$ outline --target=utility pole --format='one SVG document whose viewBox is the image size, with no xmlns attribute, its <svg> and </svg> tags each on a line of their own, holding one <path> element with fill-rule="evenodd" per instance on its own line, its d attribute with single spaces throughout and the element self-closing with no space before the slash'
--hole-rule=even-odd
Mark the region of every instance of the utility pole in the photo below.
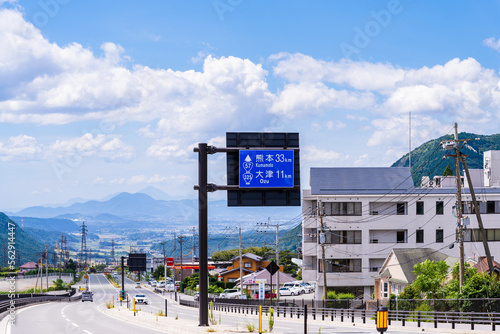
<svg viewBox="0 0 500 334">
<path fill-rule="evenodd" d="M 46 268 L 46 281 L 47 293 L 48 291 L 49 286 L 48 283 L 48 256 L 47 243 L 45 246 L 45 252 Z"/>
<path fill-rule="evenodd" d="M 460 151 L 460 143 L 463 142 L 465 143 L 469 140 L 475 140 L 473 139 L 458 139 L 458 124 L 454 122 L 454 140 L 441 141 L 442 148 L 448 150 L 454 149 L 454 154 L 446 154 L 445 157 L 453 157 L 455 160 L 455 173 L 457 190 L 456 197 L 456 202 L 457 230 L 459 249 L 459 283 L 460 291 L 461 293 L 464 282 L 465 261 L 464 248 L 464 235 L 463 214 L 461 194 L 462 194 L 462 185 L 460 171 L 460 162 L 463 163 L 469 185 L 469 187 L 474 205 L 479 227 L 483 237 L 483 243 L 491 273 L 493 270 L 493 266 L 489 249 L 479 210 L 475 196 L 472 181 L 469 174 L 466 162 L 467 155 L 462 154 Z"/>
<path fill-rule="evenodd" d="M 243 282 L 242 280 L 243 276 L 243 272 L 242 253 L 242 248 L 241 229 L 241 224 L 239 224 L 239 257 L 240 271 L 240 294 L 242 297 L 243 293 Z"/>
<path fill-rule="evenodd" d="M 268 227 L 272 227 L 272 226 L 276 227 L 276 263 L 278 266 L 279 268 L 279 224 L 272 224 L 270 223 L 270 219 L 268 216 L 268 222 L 266 223 L 261 224 Z M 277 299 L 279 302 L 279 296 L 280 278 L 280 274 L 278 271 L 277 282 Z M 259 231 L 265 233 L 267 232 L 261 231 Z"/>
<path fill-rule="evenodd" d="M 111 261 L 114 266 L 115 263 L 115 248 L 114 248 L 115 246 L 114 239 L 112 239 L 111 244 Z"/>
<path fill-rule="evenodd" d="M 323 211 L 322 204 L 318 199 L 317 204 L 318 213 L 320 217 L 320 221 L 321 229 L 320 240 L 322 252 L 322 264 L 323 274 L 324 296 L 324 300 L 327 300 L 327 284 L 326 269 L 325 248 L 326 237 L 323 219 Z"/>
<path fill-rule="evenodd" d="M 192 236 L 192 263 L 194 266 L 195 258 L 195 231 L 196 231 L 195 227 L 193 227 L 192 232 L 193 233 Z"/>
<path fill-rule="evenodd" d="M 180 246 L 180 281 L 184 280 L 183 279 L 183 261 L 182 244 L 183 242 L 185 237 L 183 235 L 182 237 L 182 232 L 179 238 Z"/>
<path fill-rule="evenodd" d="M 81 245 L 80 262 L 79 266 L 85 268 L 87 263 L 87 250 L 86 237 L 87 229 L 85 225 L 85 222 L 83 222 L 82 226 L 81 235 L 82 233 Z"/>
<path fill-rule="evenodd" d="M 164 278 L 166 283 L 166 262 L 165 247 L 166 241 L 165 241 L 159 244 L 161 244 L 163 248 L 163 254 L 164 270 Z M 153 261 L 154 263 L 154 258 Z"/>
</svg>

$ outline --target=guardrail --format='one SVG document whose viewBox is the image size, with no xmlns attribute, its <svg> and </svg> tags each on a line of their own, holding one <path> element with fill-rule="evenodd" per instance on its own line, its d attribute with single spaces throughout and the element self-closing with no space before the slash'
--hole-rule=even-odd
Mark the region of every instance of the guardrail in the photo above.
<svg viewBox="0 0 500 334">
<path fill-rule="evenodd" d="M 16 276 L 16 279 L 24 279 L 33 278 L 37 278 L 37 275 L 29 275 L 25 276 L 23 275 L 20 275 Z M 61 278 L 62 276 L 67 277 L 71 277 L 74 275 L 71 273 L 61 273 Z M 59 276 L 59 273 L 49 273 L 48 276 L 51 277 L 55 276 Z M 46 277 L 45 273 L 43 276 Z"/>
<path fill-rule="evenodd" d="M 74 292 L 70 294 L 62 296 L 47 295 L 45 296 L 31 297 L 19 298 L 6 300 L 0 302 L 0 320 L 6 315 L 2 313 L 9 311 L 11 309 L 11 305 L 14 305 L 16 310 L 21 307 L 32 304 L 37 304 L 49 302 L 71 302 L 76 301 L 81 299 L 81 295 L 73 296 Z"/>
</svg>

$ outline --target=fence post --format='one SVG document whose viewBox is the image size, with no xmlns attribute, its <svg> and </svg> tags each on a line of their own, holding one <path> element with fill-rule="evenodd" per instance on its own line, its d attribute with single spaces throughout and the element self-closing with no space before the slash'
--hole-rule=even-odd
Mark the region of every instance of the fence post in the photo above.
<svg viewBox="0 0 500 334">
<path fill-rule="evenodd" d="M 350 322 L 354 323 L 355 321 L 354 317 L 355 319 L 355 312 L 353 308 L 352 313 L 352 318 L 351 316 L 352 321 Z"/>
<path fill-rule="evenodd" d="M 366 309 L 364 310 L 362 310 L 362 316 L 363 324 L 366 324 Z"/>
<path fill-rule="evenodd" d="M 405 321 L 406 313 L 402 313 L 402 324 L 403 328 L 405 325 Z"/>
<path fill-rule="evenodd" d="M 343 311 L 345 310 L 341 309 L 341 322 L 345 321 L 344 320 L 344 316 Z"/>
<path fill-rule="evenodd" d="M 434 324 L 434 328 L 437 328 L 437 316 L 436 312 L 433 312 Z"/>
<path fill-rule="evenodd" d="M 497 318 L 496 312 L 492 312 L 492 331 L 496 331 L 496 316 Z"/>
<path fill-rule="evenodd" d="M 418 327 L 422 326 L 421 325 L 421 311 L 418 311 L 418 317 L 417 315 L 418 323 Z"/>
<path fill-rule="evenodd" d="M 474 315 L 473 317 L 474 312 L 472 310 L 469 320 L 470 318 L 471 326 L 471 330 L 474 330 Z"/>
<path fill-rule="evenodd" d="M 452 309 L 451 316 L 452 321 L 451 319 L 452 330 L 453 329 L 455 329 L 455 317 L 454 312 Z"/>
<path fill-rule="evenodd" d="M 304 334 L 307 334 L 307 305 L 304 305 Z"/>
</svg>

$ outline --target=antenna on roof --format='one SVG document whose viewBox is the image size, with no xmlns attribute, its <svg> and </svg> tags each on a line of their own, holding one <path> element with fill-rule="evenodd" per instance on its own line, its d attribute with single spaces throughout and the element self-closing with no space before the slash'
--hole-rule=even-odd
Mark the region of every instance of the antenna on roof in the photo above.
<svg viewBox="0 0 500 334">
<path fill-rule="evenodd" d="M 411 147 L 411 112 L 409 112 L 409 162 L 410 174 L 411 172 L 411 150 L 412 152 Z"/>
</svg>

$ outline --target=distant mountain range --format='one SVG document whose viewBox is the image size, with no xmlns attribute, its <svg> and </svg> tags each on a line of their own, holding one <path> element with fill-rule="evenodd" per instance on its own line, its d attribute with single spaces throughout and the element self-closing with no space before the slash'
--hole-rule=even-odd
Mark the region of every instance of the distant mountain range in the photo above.
<svg viewBox="0 0 500 334">
<path fill-rule="evenodd" d="M 13 214 L 18 217 L 27 217 L 73 219 L 93 217 L 94 220 L 116 222 L 131 220 L 143 220 L 160 218 L 166 221 L 172 220 L 181 221 L 198 221 L 198 200 L 158 200 L 144 193 L 138 193 L 132 194 L 124 192 L 116 195 L 108 200 L 104 201 L 91 200 L 81 203 L 75 203 L 66 207 L 53 207 L 39 206 L 29 207 Z M 282 219 L 290 219 L 300 215 L 301 207 L 274 207 L 252 208 L 246 207 L 236 208 L 232 207 L 228 208 L 225 200 L 210 201 L 209 208 L 209 216 L 216 219 L 229 219 L 233 220 L 237 217 L 258 221 L 270 217 Z"/>
<path fill-rule="evenodd" d="M 447 135 L 429 141 L 423 144 L 411 151 L 411 168 L 414 184 L 419 187 L 423 175 L 432 177 L 436 175 L 442 175 L 445 168 L 449 164 L 454 172 L 454 158 L 448 157 L 443 159 L 444 155 L 448 153 L 441 148 L 440 143 L 445 140 L 453 139 L 453 135 Z M 490 135 L 479 135 L 465 132 L 457 134 L 459 139 L 470 139 L 479 138 L 479 140 L 471 140 L 461 148 L 461 152 L 469 155 L 467 158 L 467 164 L 470 169 L 483 169 L 483 152 L 490 150 L 500 150 L 500 134 Z M 409 154 L 406 154 L 394 163 L 391 167 L 409 167 Z"/>
</svg>

